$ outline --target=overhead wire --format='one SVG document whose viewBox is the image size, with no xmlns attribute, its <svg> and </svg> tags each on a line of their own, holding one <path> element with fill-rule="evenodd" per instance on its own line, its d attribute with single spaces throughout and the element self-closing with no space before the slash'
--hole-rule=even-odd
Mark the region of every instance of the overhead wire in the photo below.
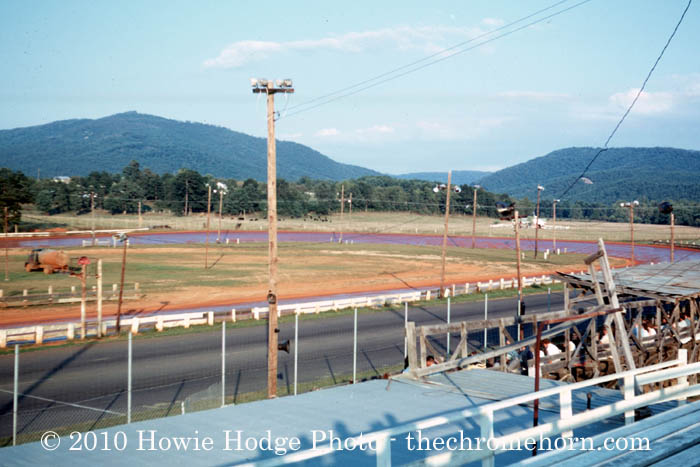
<svg viewBox="0 0 700 467">
<path fill-rule="evenodd" d="M 476 36 L 470 39 L 446 48 L 407 64 L 382 73 L 354 84 L 300 103 L 292 106 L 289 110 L 293 110 L 300 107 L 304 107 L 319 101 L 372 82 L 406 69 L 424 62 L 430 59 L 441 55 L 448 51 L 453 50 L 475 41 L 499 31 L 506 29 L 512 26 L 569 1 L 570 0 L 561 0 L 542 9 L 509 23 Z"/>
<path fill-rule="evenodd" d="M 603 146 L 589 162 L 582 172 L 569 186 L 563 193 L 558 196 L 559 199 L 563 198 L 580 179 L 584 177 L 588 170 L 601 154 L 609 149 L 608 145 L 622 124 L 625 120 L 640 97 L 657 66 L 677 32 L 693 1 L 689 0 L 685 8 L 673 30 L 651 68 L 647 74 L 640 88 L 632 101 L 606 140 Z"/>
<path fill-rule="evenodd" d="M 467 52 L 535 25 L 550 19 L 592 1 L 593 0 L 584 0 L 580 2 L 558 11 L 488 39 L 466 48 L 457 50 L 446 55 L 442 52 L 437 55 L 443 55 L 436 59 L 410 69 L 399 74 L 389 73 L 393 75 L 383 79 L 375 80 L 369 80 L 371 83 L 354 90 L 322 101 L 314 105 L 295 111 L 291 111 L 287 116 L 287 118 L 322 106 L 346 97 L 357 94 L 361 92 L 418 71 L 446 60 L 453 57 Z M 357 86 L 352 86 L 347 89 L 351 89 Z"/>
</svg>

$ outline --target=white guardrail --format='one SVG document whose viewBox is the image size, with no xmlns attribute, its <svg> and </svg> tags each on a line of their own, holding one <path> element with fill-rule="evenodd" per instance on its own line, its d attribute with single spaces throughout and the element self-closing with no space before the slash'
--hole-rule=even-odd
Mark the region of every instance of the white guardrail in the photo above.
<svg viewBox="0 0 700 467">
<path fill-rule="evenodd" d="M 377 466 L 391 466 L 391 438 L 410 432 L 464 423 L 468 419 L 473 419 L 479 425 L 483 448 L 464 451 L 450 451 L 426 457 L 407 465 L 461 465 L 479 461 L 486 467 L 494 467 L 495 456 L 513 446 L 523 446 L 529 440 L 561 435 L 565 438 L 571 438 L 574 429 L 624 414 L 626 425 L 634 422 L 634 410 L 641 407 L 675 399 L 680 404 L 684 404 L 687 398 L 700 395 L 700 385 L 689 386 L 688 376 L 700 373 L 700 363 L 687 364 L 687 350 L 680 348 L 678 359 L 576 383 L 563 385 L 468 409 L 407 423 L 347 439 L 345 443 L 352 441 L 355 446 L 368 445 L 374 448 Z M 499 436 L 494 435 L 494 413 L 515 406 L 528 404 L 549 397 L 559 398 L 560 413 L 558 420 Z M 622 400 L 574 415 L 571 404 L 573 391 L 621 379 L 624 383 Z M 238 465 L 248 467 L 268 467 L 286 465 L 325 456 L 335 452 L 333 446 L 329 445 L 272 458 Z M 636 395 L 636 387 L 675 379 L 675 385 Z"/>
<path fill-rule="evenodd" d="M 229 312 L 213 311 L 167 314 L 138 317 L 121 317 L 120 326 L 129 329 L 135 335 L 143 328 L 152 326 L 157 331 L 173 327 L 181 327 L 188 328 L 192 325 L 212 325 L 217 321 L 244 319 L 260 319 L 266 317 L 270 309 L 266 306 L 243 310 L 233 309 Z M 284 304 L 278 305 L 278 315 L 289 314 L 310 314 L 359 307 L 383 306 L 423 300 L 430 300 L 438 296 L 439 288 L 420 291 L 331 300 Z M 48 340 L 57 340 L 61 339 L 72 340 L 76 338 L 76 330 L 80 338 L 81 322 L 45 324 L 15 328 L 0 329 L 0 348 L 6 348 L 8 344 L 31 343 L 41 344 Z M 451 296 L 517 287 L 517 279 L 502 279 L 485 282 L 467 283 L 462 286 L 453 285 L 445 290 L 445 296 Z M 523 279 L 523 286 L 551 284 L 555 282 L 550 276 L 543 275 Z M 110 318 L 102 321 L 101 335 L 106 335 L 108 328 L 116 328 L 116 319 Z M 88 333 L 97 334 L 97 323 L 93 319 L 86 324 Z"/>
</svg>

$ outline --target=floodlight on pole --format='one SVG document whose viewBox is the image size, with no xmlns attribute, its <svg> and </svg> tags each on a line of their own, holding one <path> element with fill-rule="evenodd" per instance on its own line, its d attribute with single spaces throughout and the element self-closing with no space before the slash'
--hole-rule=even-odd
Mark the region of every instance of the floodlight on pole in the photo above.
<svg viewBox="0 0 700 467">
<path fill-rule="evenodd" d="M 269 305 L 268 320 L 268 337 L 267 394 L 268 398 L 276 398 L 277 390 L 278 346 L 278 336 L 279 330 L 277 326 L 278 317 L 277 276 L 278 261 L 277 250 L 278 243 L 277 238 L 277 193 L 275 125 L 274 97 L 275 93 L 294 93 L 291 79 L 283 79 L 282 86 L 274 87 L 274 82 L 266 79 L 257 79 L 252 91 L 254 93 L 267 93 L 267 124 L 268 128 L 267 147 L 267 167 L 268 171 L 267 182 L 268 207 L 267 211 L 268 223 L 268 242 L 269 288 L 267 296 Z"/>
</svg>

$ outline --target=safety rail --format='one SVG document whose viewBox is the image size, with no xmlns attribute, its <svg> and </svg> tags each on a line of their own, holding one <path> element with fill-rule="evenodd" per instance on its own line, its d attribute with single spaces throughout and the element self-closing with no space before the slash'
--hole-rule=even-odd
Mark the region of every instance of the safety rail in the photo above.
<svg viewBox="0 0 700 467">
<path fill-rule="evenodd" d="M 266 306 L 240 310 L 234 308 L 229 311 L 211 311 L 173 314 L 165 313 L 157 315 L 138 317 L 123 316 L 119 325 L 129 328 L 134 335 L 148 325 L 159 331 L 169 327 L 188 327 L 195 324 L 207 324 L 212 325 L 216 322 L 229 321 L 235 322 L 239 319 L 261 319 L 267 317 L 270 309 Z M 278 315 L 309 314 L 362 307 L 387 306 L 424 300 L 428 301 L 439 297 L 439 288 L 410 292 L 295 303 L 278 305 Z M 25 327 L 0 329 L 0 348 L 6 348 L 9 343 L 35 343 L 40 344 L 49 339 L 60 339 L 73 340 L 76 336 L 76 329 L 82 329 L 80 321 L 51 324 L 40 324 Z M 467 283 L 459 287 L 455 285 L 444 289 L 445 297 L 507 288 L 517 286 L 517 280 L 501 280 L 497 281 Z M 101 324 L 92 319 L 86 323 L 86 334 L 97 334 L 98 326 L 102 326 L 102 335 L 106 334 L 107 330 L 116 326 L 116 321 L 112 319 L 103 320 Z M 523 278 L 523 285 L 539 285 L 550 284 L 554 282 L 551 277 L 542 275 L 530 278 Z M 139 285 L 135 282 L 134 290 L 139 291 Z M 111 291 L 114 298 L 116 289 L 114 286 Z M 0 305 L 2 302 L 2 290 L 0 290 Z M 203 319 L 202 313 L 207 314 Z"/>
<path fill-rule="evenodd" d="M 700 372 L 700 363 L 687 364 L 687 350 L 680 349 L 678 359 L 576 383 L 563 385 L 448 414 L 408 423 L 350 438 L 344 442 L 354 444 L 375 446 L 376 465 L 381 466 L 391 466 L 391 437 L 414 431 L 440 427 L 470 418 L 478 420 L 483 449 L 445 452 L 418 460 L 409 465 L 460 465 L 481 460 L 483 466 L 494 467 L 496 455 L 507 450 L 509 446 L 523 446 L 529 440 L 561 435 L 565 438 L 570 438 L 574 429 L 624 414 L 626 424 L 634 423 L 634 410 L 648 405 L 676 399 L 681 405 L 689 397 L 700 395 L 700 385 L 690 386 L 686 377 Z M 494 412 L 515 406 L 528 404 L 540 399 L 559 396 L 560 415 L 558 420 L 498 437 L 494 436 Z M 624 399 L 619 401 L 574 415 L 571 400 L 574 391 L 616 380 L 624 380 Z M 248 467 L 270 467 L 305 461 L 334 453 L 334 448 L 331 444 L 260 461 L 237 464 Z M 639 395 L 635 395 L 635 386 L 676 379 L 677 384 Z"/>
</svg>

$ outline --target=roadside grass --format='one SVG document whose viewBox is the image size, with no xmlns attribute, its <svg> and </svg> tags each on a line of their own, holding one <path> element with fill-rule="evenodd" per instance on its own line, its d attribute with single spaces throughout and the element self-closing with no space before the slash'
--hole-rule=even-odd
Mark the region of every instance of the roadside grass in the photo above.
<svg viewBox="0 0 700 467">
<path fill-rule="evenodd" d="M 132 245 L 127 252 L 125 294 L 134 290 L 134 283 L 139 283 L 139 291 L 143 293 L 169 292 L 195 287 L 229 288 L 258 286 L 267 280 L 267 245 L 263 243 L 245 243 L 209 251 L 209 268 L 204 268 L 204 244 L 171 245 Z M 440 247 L 381 244 L 289 243 L 280 244 L 279 277 L 289 282 L 317 282 L 321 285 L 329 280 L 346 280 L 350 285 L 359 279 L 383 275 L 389 280 L 391 275 L 419 275 L 423 269 L 428 277 L 440 266 Z M 65 273 L 46 274 L 24 271 L 25 252 L 12 251 L 9 257 L 10 281 L 0 285 L 5 296 L 20 296 L 25 289 L 31 294 L 45 294 L 51 285 L 55 293 L 68 292 L 72 286 L 80 294 L 80 279 Z M 508 275 L 513 266 L 513 251 L 505 249 L 474 249 L 451 247 L 447 251 L 448 275 L 459 275 L 461 270 L 478 268 L 490 275 Z M 122 250 L 109 248 L 64 248 L 70 257 L 87 256 L 94 260 L 88 267 L 88 288 L 95 286 L 96 258 L 103 259 L 103 285 L 106 297 L 112 293 L 111 286 L 120 282 Z M 584 256 L 577 254 L 550 255 L 546 261 L 541 257 L 535 260 L 528 254 L 523 261 L 523 271 L 531 275 L 535 271 L 582 263 Z"/>
</svg>

